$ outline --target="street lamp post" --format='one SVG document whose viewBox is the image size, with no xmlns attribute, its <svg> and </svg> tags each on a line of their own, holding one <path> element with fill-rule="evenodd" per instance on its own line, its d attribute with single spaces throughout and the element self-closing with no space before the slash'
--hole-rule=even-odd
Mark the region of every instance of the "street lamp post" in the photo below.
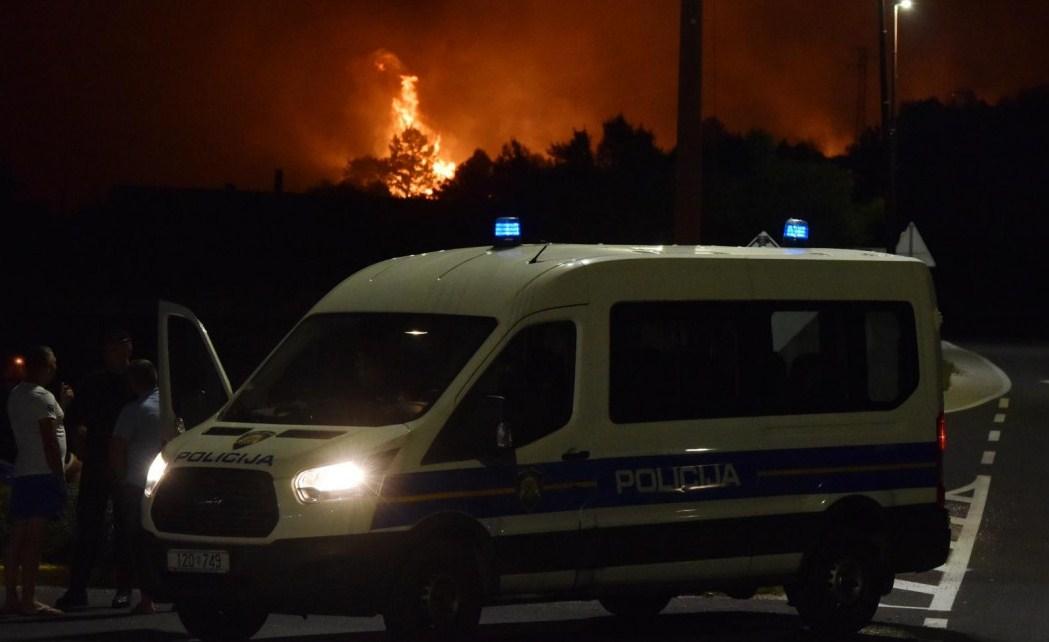
<svg viewBox="0 0 1049 642">
<path fill-rule="evenodd" d="M 897 227 L 897 183 L 896 179 L 897 151 L 897 99 L 899 24 L 899 13 L 901 9 L 908 10 L 913 6 L 913 0 L 878 0 L 880 33 L 882 122 L 883 139 L 887 162 L 886 178 L 885 231 L 886 252 L 894 252 Z M 886 23 L 886 1 L 892 2 L 892 41 L 890 50 L 887 41 L 889 36 Z"/>
</svg>

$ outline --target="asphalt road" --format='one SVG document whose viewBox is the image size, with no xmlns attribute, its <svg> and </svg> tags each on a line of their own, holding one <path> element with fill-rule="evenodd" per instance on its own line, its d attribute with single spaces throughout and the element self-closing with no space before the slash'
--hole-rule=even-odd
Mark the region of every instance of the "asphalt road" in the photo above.
<svg viewBox="0 0 1049 642">
<path fill-rule="evenodd" d="M 948 642 L 1049 642 L 1049 515 L 1043 493 L 1049 486 L 1049 467 L 1043 463 L 1049 448 L 1049 346 L 993 345 L 965 345 L 995 362 L 1012 379 L 1012 390 L 1003 398 L 948 417 L 949 441 L 945 471 L 954 534 L 952 560 L 940 571 L 898 578 L 897 589 L 885 599 L 874 620 L 859 636 L 860 641 L 921 640 Z M 482 641 L 529 642 L 624 640 L 772 642 L 809 640 L 792 608 L 777 594 L 751 600 L 735 600 L 723 597 L 677 598 L 657 620 L 642 629 L 626 629 L 593 601 L 492 608 L 485 611 L 479 637 Z M 0 620 L 0 640 L 160 641 L 188 639 L 174 614 L 168 612 L 150 616 L 133 616 L 103 607 L 111 595 L 97 590 L 90 598 L 99 607 L 51 621 L 20 619 Z M 367 642 L 383 640 L 380 618 L 357 618 L 272 616 L 257 638 L 314 642 Z M 45 588 L 41 597 L 51 602 L 58 594 L 57 589 Z"/>
</svg>

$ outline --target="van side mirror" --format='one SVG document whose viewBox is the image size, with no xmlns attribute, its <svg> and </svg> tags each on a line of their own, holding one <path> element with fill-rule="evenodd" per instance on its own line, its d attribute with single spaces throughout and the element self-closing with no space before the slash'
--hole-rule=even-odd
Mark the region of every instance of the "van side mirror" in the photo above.
<svg viewBox="0 0 1049 642">
<path fill-rule="evenodd" d="M 500 450 L 508 450 L 513 448 L 513 441 L 512 432 L 505 416 L 505 396 L 497 394 L 489 394 L 484 397 L 482 405 L 482 414 L 485 426 L 495 426 L 495 449 Z"/>
</svg>

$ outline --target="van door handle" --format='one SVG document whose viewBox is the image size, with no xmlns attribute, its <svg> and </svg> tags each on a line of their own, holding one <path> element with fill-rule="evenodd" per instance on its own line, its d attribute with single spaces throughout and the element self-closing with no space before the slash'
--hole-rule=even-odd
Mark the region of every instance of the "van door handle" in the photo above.
<svg viewBox="0 0 1049 642">
<path fill-rule="evenodd" d="M 575 461 L 588 459 L 591 451 L 585 450 L 578 451 L 574 449 L 570 449 L 562 455 L 562 460 L 567 461 Z"/>
</svg>

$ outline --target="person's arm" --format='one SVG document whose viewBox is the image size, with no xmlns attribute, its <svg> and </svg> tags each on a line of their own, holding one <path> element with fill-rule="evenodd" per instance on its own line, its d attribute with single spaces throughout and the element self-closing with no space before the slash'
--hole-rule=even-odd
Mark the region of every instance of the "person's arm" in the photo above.
<svg viewBox="0 0 1049 642">
<path fill-rule="evenodd" d="M 86 415 L 89 408 L 97 406 L 97 401 L 93 399 L 93 388 L 90 377 L 80 383 L 77 389 L 78 393 L 72 398 L 68 408 L 66 408 L 65 425 L 67 429 L 67 442 L 69 450 L 79 458 L 84 460 L 89 421 Z"/>
<path fill-rule="evenodd" d="M 122 436 L 114 435 L 111 439 L 109 449 L 109 461 L 111 470 L 116 481 L 123 481 L 126 474 L 127 464 L 127 457 L 128 441 Z"/>
<path fill-rule="evenodd" d="M 58 442 L 57 433 L 57 419 L 52 417 L 49 417 L 38 420 L 38 425 L 43 446 L 44 455 L 48 466 L 54 474 L 62 476 L 64 469 L 61 454 L 61 450 Z"/>
<path fill-rule="evenodd" d="M 75 396 L 73 388 L 64 382 L 60 384 L 60 393 L 58 399 L 60 406 L 65 410 L 69 410 L 73 403 Z"/>
</svg>

